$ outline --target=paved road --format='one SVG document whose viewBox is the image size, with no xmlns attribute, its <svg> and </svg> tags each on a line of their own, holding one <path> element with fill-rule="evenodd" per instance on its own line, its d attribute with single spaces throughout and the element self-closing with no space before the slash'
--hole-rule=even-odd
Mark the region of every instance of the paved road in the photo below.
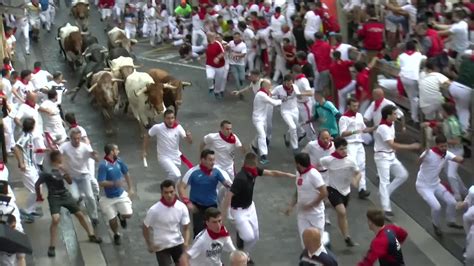
<svg viewBox="0 0 474 266">
<path fill-rule="evenodd" d="M 122 152 L 121 157 L 128 163 L 139 197 L 133 200 L 135 216 L 129 223 L 129 227 L 125 232 L 122 246 L 114 247 L 104 220 L 98 229 L 106 242 L 100 246 L 109 265 L 152 265 L 156 263 L 154 256 L 146 251 L 145 244 L 142 239 L 140 226 L 147 209 L 159 199 L 159 184 L 163 179 L 163 171 L 156 164 L 154 143 L 149 146 L 149 168 L 144 170 L 140 156 L 140 143 L 138 127 L 130 115 L 118 114 L 116 121 L 117 135 L 106 137 L 102 119 L 98 111 L 91 106 L 84 90 L 77 98 L 75 104 L 65 99 L 63 105 L 66 111 L 76 111 L 80 124 L 85 127 L 93 142 L 93 147 L 101 153 L 104 143 L 114 142 L 118 144 Z M 134 47 L 142 71 L 152 68 L 163 68 L 183 80 L 192 82 L 193 86 L 185 90 L 182 109 L 179 114 L 180 123 L 192 132 L 195 141 L 193 145 L 183 145 L 182 150 L 194 163 L 198 163 L 198 146 L 203 136 L 207 133 L 217 131 L 219 122 L 225 118 L 233 122 L 235 132 L 246 145 L 253 139 L 255 132 L 250 120 L 252 95 L 247 95 L 243 101 L 238 100 L 229 95 L 222 101 L 218 101 L 208 96 L 204 71 L 198 63 L 180 64 L 175 50 L 166 48 L 151 49 L 146 42 L 141 42 Z M 455 232 L 448 230 L 443 239 L 433 239 L 426 232 L 432 234 L 429 210 L 415 191 L 414 184 L 416 174 L 415 153 L 400 153 L 399 157 L 410 172 L 410 180 L 395 193 L 394 202 L 401 208 L 395 208 L 396 216 L 395 222 L 407 227 L 411 237 L 403 247 L 404 254 L 408 265 L 442 265 L 438 259 L 449 259 L 450 255 L 447 250 L 460 260 L 464 236 L 462 232 Z M 286 217 L 280 212 L 286 205 L 294 190 L 293 180 L 264 178 L 257 181 L 254 198 L 259 216 L 261 238 L 252 257 L 260 265 L 295 265 L 301 249 L 297 233 L 295 216 Z M 335 225 L 329 228 L 332 238 L 332 243 L 341 265 L 352 265 L 363 256 L 373 235 L 367 228 L 365 214 L 366 208 L 378 204 L 377 192 L 373 184 L 377 183 L 371 147 L 367 147 L 368 178 L 373 182 L 369 184 L 373 194 L 369 201 L 358 200 L 354 193 L 349 208 L 349 223 L 353 238 L 360 246 L 350 249 L 346 248 Z M 70 70 L 59 53 L 58 45 L 53 33 L 43 33 L 39 44 L 33 44 L 32 55 L 23 57 L 20 50 L 18 64 L 32 68 L 35 58 L 39 58 L 50 72 L 63 71 L 71 87 L 77 83 L 77 72 Z M 274 133 L 270 151 L 268 168 L 289 171 L 294 171 L 291 151 L 284 146 L 282 135 L 287 129 L 277 110 L 274 115 Z M 97 11 L 92 7 L 91 26 L 92 34 L 98 37 L 102 44 L 106 44 L 102 25 L 98 18 Z M 57 19 L 58 25 L 71 20 L 62 9 Z M 237 167 L 241 166 L 242 158 L 239 154 L 236 159 Z M 331 219 L 335 222 L 334 214 L 331 210 Z M 14 168 L 15 162 L 10 162 L 10 168 Z M 401 139 L 411 139 L 408 135 Z M 233 230 L 233 226 L 228 224 L 229 229 Z M 232 89 L 232 85 L 228 84 L 228 89 Z M 17 44 L 18 50 L 23 45 Z M 438 246 L 438 241 L 444 247 Z M 35 265 L 41 265 L 38 260 Z"/>
</svg>

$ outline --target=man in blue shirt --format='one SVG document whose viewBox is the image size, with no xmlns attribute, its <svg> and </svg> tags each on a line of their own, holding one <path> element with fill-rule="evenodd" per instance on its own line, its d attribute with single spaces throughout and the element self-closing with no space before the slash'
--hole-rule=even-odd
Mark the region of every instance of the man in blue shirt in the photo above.
<svg viewBox="0 0 474 266">
<path fill-rule="evenodd" d="M 226 188 L 230 188 L 231 182 L 226 172 L 218 168 L 214 168 L 215 156 L 215 152 L 208 149 L 206 149 L 201 152 L 199 165 L 192 168 L 184 175 L 178 186 L 179 194 L 183 203 L 185 203 L 192 214 L 193 218 L 193 225 L 194 237 L 200 233 L 204 228 L 204 213 L 207 208 L 213 207 L 217 207 L 218 203 L 217 196 L 217 187 L 219 183 L 223 184 Z M 188 186 L 190 186 L 189 199 L 186 195 Z"/>
<path fill-rule="evenodd" d="M 117 246 L 121 244 L 121 238 L 118 232 L 118 219 L 123 228 L 127 227 L 126 220 L 133 215 L 131 197 L 134 193 L 132 182 L 129 174 L 127 165 L 122 160 L 118 158 L 119 152 L 120 152 L 116 144 L 107 144 L 104 148 L 105 155 L 104 160 L 99 163 L 98 176 L 99 185 L 104 188 L 105 196 L 100 199 L 99 203 L 105 217 L 109 222 L 110 227 L 114 234 L 114 242 Z M 124 180 L 127 183 L 128 191 L 125 191 L 124 186 Z"/>
<path fill-rule="evenodd" d="M 323 128 L 327 129 L 333 138 L 339 136 L 339 132 L 338 121 L 341 116 L 341 114 L 337 108 L 335 107 L 333 103 L 325 99 L 321 91 L 315 91 L 314 96 L 315 100 L 315 104 L 313 110 L 313 116 L 312 120 L 311 120 L 306 123 L 310 123 L 312 121 L 318 122 L 318 130 Z"/>
</svg>

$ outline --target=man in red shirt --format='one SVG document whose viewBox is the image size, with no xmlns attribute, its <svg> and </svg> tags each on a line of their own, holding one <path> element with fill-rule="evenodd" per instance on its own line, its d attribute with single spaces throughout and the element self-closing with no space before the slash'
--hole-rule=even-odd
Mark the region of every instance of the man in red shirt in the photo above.
<svg viewBox="0 0 474 266">
<path fill-rule="evenodd" d="M 367 212 L 368 225 L 370 230 L 377 234 L 372 241 L 368 252 L 364 259 L 358 263 L 358 266 L 372 266 L 378 259 L 380 265 L 400 266 L 405 265 L 401 249 L 401 245 L 404 242 L 408 235 L 406 230 L 393 224 L 385 225 L 384 222 L 384 211 L 377 209 L 369 209 Z"/>
<path fill-rule="evenodd" d="M 369 66 L 364 62 L 360 60 L 353 65 L 357 72 L 356 79 L 356 85 L 355 98 L 359 101 L 360 105 L 359 110 L 363 114 L 370 104 L 371 98 L 370 75 L 370 69 L 375 63 L 377 59 L 375 56 Z"/>
<path fill-rule="evenodd" d="M 342 60 L 340 51 L 334 51 L 333 56 L 334 60 L 329 69 L 334 87 L 335 87 L 338 98 L 338 108 L 341 113 L 345 112 L 346 105 L 346 101 L 350 93 L 355 90 L 356 85 L 356 81 L 352 79 L 350 68 L 353 64 L 353 62 L 349 60 Z"/>
<path fill-rule="evenodd" d="M 206 77 L 208 82 L 209 88 L 209 94 L 213 93 L 216 99 L 222 99 L 224 95 L 224 91 L 226 83 L 225 59 L 224 58 L 225 52 L 224 48 L 222 44 L 216 40 L 216 35 L 212 32 L 207 32 L 208 45 L 206 51 Z"/>
<path fill-rule="evenodd" d="M 316 84 L 317 88 L 316 89 L 327 91 L 329 87 L 330 78 L 329 69 L 332 61 L 330 55 L 331 51 L 331 47 L 328 42 L 324 41 L 324 34 L 321 32 L 317 32 L 315 35 L 315 41 L 311 47 L 311 51 L 314 56 L 319 74 L 318 80 Z"/>
<path fill-rule="evenodd" d="M 370 17 L 368 21 L 363 24 L 361 29 L 359 29 L 358 33 L 358 37 L 363 40 L 363 47 L 367 50 L 369 62 L 373 57 L 377 56 L 384 47 L 384 29 L 385 25 L 379 21 L 376 15 L 375 9 L 376 8 L 372 7 L 367 9 L 367 13 Z"/>
</svg>

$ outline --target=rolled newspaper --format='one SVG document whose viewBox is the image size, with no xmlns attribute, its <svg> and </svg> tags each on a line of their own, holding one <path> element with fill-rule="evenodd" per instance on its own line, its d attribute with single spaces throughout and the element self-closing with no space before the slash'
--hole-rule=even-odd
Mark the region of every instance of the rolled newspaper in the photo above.
<svg viewBox="0 0 474 266">
<path fill-rule="evenodd" d="M 146 169 L 148 167 L 147 158 L 145 157 L 143 157 L 143 164 Z"/>
</svg>

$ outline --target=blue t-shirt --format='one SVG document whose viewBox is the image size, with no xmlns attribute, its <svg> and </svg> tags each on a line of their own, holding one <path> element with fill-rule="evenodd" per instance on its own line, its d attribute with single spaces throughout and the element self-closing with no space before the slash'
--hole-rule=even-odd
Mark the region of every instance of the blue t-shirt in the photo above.
<svg viewBox="0 0 474 266">
<path fill-rule="evenodd" d="M 39 0 L 40 5 L 41 3 L 41 8 L 43 12 L 48 10 L 49 6 L 49 0 Z"/>
<path fill-rule="evenodd" d="M 119 159 L 118 159 L 113 163 L 109 162 L 111 161 L 104 160 L 99 163 L 98 174 L 98 182 L 109 181 L 117 181 L 123 178 L 124 175 L 128 173 L 128 168 L 126 164 Z M 106 187 L 104 189 L 106 197 L 111 198 L 115 198 L 121 196 L 124 191 L 123 187 Z"/>
<path fill-rule="evenodd" d="M 183 182 L 187 183 L 187 185 L 191 187 L 190 190 L 189 199 L 193 202 L 206 207 L 210 206 L 217 205 L 217 188 L 218 182 L 223 183 L 225 179 L 223 175 L 219 169 L 213 168 L 210 176 L 207 175 L 201 170 L 199 164 L 188 171 L 183 178 Z"/>
<path fill-rule="evenodd" d="M 329 101 L 325 101 L 324 105 L 320 105 L 317 101 L 315 104 L 313 109 L 314 111 L 313 115 L 315 120 L 320 122 L 319 128 L 323 128 L 328 130 L 331 136 L 335 136 L 339 135 L 338 121 L 341 115 L 337 108 Z"/>
</svg>

